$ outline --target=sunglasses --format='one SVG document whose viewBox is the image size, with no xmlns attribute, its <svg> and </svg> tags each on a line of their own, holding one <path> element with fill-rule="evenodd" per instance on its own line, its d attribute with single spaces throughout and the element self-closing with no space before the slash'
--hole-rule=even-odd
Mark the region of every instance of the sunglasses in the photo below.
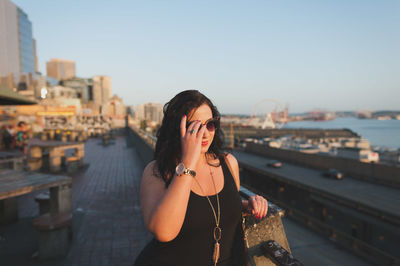
<svg viewBox="0 0 400 266">
<path fill-rule="evenodd" d="M 219 117 L 215 117 L 217 118 L 212 118 L 208 120 L 203 124 L 202 123 L 199 129 L 203 126 L 206 126 L 207 130 L 210 131 L 215 131 L 216 128 L 219 128 L 220 122 L 220 121 Z M 188 128 L 188 126 L 195 121 L 190 121 L 186 123 L 186 128 Z"/>
</svg>

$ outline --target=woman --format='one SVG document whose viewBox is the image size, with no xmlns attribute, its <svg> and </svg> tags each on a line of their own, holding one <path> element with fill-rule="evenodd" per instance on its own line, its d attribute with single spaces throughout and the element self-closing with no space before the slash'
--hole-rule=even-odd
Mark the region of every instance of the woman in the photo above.
<svg viewBox="0 0 400 266">
<path fill-rule="evenodd" d="M 243 265 L 243 241 L 241 237 L 241 210 L 248 211 L 258 218 L 264 217 L 267 213 L 267 201 L 259 196 L 252 197 L 249 201 L 241 201 L 238 191 L 240 187 L 238 162 L 233 155 L 222 153 L 222 147 L 221 130 L 219 126 L 219 113 L 217 109 L 207 97 L 195 90 L 188 90 L 178 94 L 164 106 L 164 117 L 158 133 L 154 160 L 147 165 L 143 173 L 140 194 L 142 212 L 145 225 L 154 237 L 137 258 L 135 265 Z"/>
</svg>

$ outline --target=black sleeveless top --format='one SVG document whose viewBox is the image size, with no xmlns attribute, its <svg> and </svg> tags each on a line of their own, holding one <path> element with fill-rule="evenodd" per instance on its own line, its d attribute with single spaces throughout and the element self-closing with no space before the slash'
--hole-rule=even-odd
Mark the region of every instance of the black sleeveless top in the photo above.
<svg viewBox="0 0 400 266">
<path fill-rule="evenodd" d="M 206 197 L 201 196 L 191 191 L 190 194 L 186 213 L 182 227 L 176 238 L 168 242 L 161 242 L 155 239 L 150 242 L 139 255 L 135 262 L 135 266 L 149 265 L 166 266 L 183 266 L 187 265 L 194 266 L 203 266 L 214 265 L 212 259 L 213 250 L 215 241 L 213 237 L 213 230 L 215 226 L 215 219 L 210 205 Z M 220 205 L 220 225 L 222 232 L 220 243 L 220 257 L 218 265 L 242 265 L 244 252 L 241 225 L 241 211 L 242 207 L 241 200 L 235 181 L 227 166 L 224 158 L 220 158 L 221 165 L 223 170 L 224 180 L 224 185 L 222 190 L 218 194 Z M 217 205 L 216 194 L 208 197 L 216 210 L 217 213 Z"/>
</svg>

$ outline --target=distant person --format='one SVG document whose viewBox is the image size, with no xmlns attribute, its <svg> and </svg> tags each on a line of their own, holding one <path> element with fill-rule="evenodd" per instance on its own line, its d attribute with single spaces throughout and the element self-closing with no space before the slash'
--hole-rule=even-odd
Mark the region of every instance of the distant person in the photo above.
<svg viewBox="0 0 400 266">
<path fill-rule="evenodd" d="M 11 137 L 11 149 L 14 149 L 16 144 L 15 143 L 15 130 L 14 125 L 12 125 L 10 124 L 7 129 Z"/>
<path fill-rule="evenodd" d="M 12 140 L 12 136 L 9 131 L 8 128 L 8 126 L 3 126 L 2 129 L 2 137 L 5 149 L 8 150 L 11 148 Z"/>
<path fill-rule="evenodd" d="M 27 153 L 27 146 L 29 138 L 29 129 L 24 121 L 22 121 L 18 123 L 18 127 L 15 138 L 16 140 L 16 147 L 23 151 L 23 152 L 26 157 Z"/>
<path fill-rule="evenodd" d="M 246 211 L 259 218 L 266 216 L 268 208 L 267 202 L 262 196 L 252 196 L 249 201 L 242 201 L 239 192 L 240 184 L 238 163 L 233 155 L 222 151 L 222 141 L 218 110 L 208 98 L 196 90 L 188 90 L 178 94 L 164 106 L 164 115 L 161 126 L 157 133 L 157 141 L 155 151 L 155 160 L 149 163 L 143 172 L 140 191 L 141 206 L 145 226 L 153 234 L 154 238 L 139 255 L 134 265 L 188 265 L 192 266 L 225 265 L 243 265 L 245 260 L 243 238 L 241 227 L 241 212 Z"/>
</svg>

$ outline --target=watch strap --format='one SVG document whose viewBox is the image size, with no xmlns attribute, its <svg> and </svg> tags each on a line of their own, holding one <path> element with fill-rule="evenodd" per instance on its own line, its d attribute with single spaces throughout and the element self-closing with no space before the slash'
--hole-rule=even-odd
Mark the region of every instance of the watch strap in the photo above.
<svg viewBox="0 0 400 266">
<path fill-rule="evenodd" d="M 183 174 L 188 174 L 192 176 L 193 177 L 197 176 L 196 175 L 196 172 L 194 170 L 187 168 L 185 168 L 183 172 Z"/>
</svg>

